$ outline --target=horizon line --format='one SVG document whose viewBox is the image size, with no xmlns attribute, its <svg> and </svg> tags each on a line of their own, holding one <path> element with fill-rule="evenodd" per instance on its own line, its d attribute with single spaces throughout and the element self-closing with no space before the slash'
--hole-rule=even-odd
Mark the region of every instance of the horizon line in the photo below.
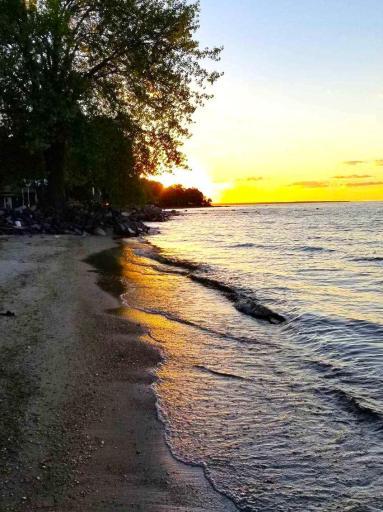
<svg viewBox="0 0 383 512">
<path fill-rule="evenodd" d="M 213 202 L 212 206 L 225 206 L 248 205 L 254 205 L 258 204 L 258 205 L 281 204 L 316 204 L 339 203 L 354 203 L 383 202 L 383 198 L 376 200 L 367 200 L 369 199 L 363 200 L 318 200 L 286 201 L 280 201 L 246 202 L 232 202 L 228 203 L 216 202 L 218 203 Z"/>
</svg>

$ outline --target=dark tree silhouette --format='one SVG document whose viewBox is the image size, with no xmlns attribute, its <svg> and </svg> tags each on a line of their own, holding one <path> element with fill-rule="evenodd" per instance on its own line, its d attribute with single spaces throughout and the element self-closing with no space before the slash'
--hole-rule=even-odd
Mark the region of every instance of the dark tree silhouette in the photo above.
<svg viewBox="0 0 383 512">
<path fill-rule="evenodd" d="M 187 127 L 193 113 L 209 96 L 206 92 L 206 86 L 218 79 L 218 73 L 203 68 L 204 59 L 218 60 L 220 49 L 201 49 L 194 36 L 198 26 L 198 3 L 181 0 L 2 0 L 0 4 L 0 126 L 6 133 L 8 139 L 17 140 L 28 153 L 41 156 L 49 183 L 51 201 L 58 207 L 62 205 L 68 180 L 67 163 L 76 127 L 85 118 L 89 121 L 102 117 L 119 123 L 125 137 L 131 141 L 135 175 L 155 172 L 185 165 L 185 159 L 180 148 L 184 138 L 189 135 Z"/>
<path fill-rule="evenodd" d="M 201 191 L 196 188 L 186 188 L 179 184 L 163 189 L 158 198 L 158 204 L 163 207 L 167 208 L 178 207 L 200 207 L 211 206 L 211 199 L 207 199 Z"/>
</svg>

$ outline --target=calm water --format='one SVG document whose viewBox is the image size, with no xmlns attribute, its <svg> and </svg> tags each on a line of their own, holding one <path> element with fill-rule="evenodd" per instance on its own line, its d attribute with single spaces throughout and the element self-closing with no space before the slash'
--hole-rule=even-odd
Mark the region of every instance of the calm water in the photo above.
<svg viewBox="0 0 383 512">
<path fill-rule="evenodd" d="M 202 464 L 208 477 L 218 489 L 232 498 L 243 511 L 383 511 L 383 203 L 231 207 L 189 211 L 160 227 L 161 232 L 149 238 L 150 243 L 126 249 L 126 305 L 135 304 L 130 316 L 148 325 L 148 341 L 161 347 L 165 356 L 156 387 L 160 412 L 165 423 L 168 441 L 175 455 L 188 462 Z M 250 312 L 260 304 L 285 317 L 287 321 L 273 324 L 244 314 L 240 304 L 251 305 Z"/>
</svg>

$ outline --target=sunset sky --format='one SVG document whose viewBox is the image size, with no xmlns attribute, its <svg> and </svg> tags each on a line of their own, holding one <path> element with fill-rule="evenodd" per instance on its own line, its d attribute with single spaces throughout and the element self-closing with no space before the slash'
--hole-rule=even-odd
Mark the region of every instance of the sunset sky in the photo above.
<svg viewBox="0 0 383 512">
<path fill-rule="evenodd" d="M 199 187 L 216 202 L 251 202 L 325 200 L 383 200 L 383 0 L 221 0 L 201 0 L 201 29 L 199 35 L 202 45 L 224 45 L 223 58 L 218 67 L 226 74 L 214 87 L 215 99 L 196 115 L 193 138 L 185 144 L 192 172 L 161 177 L 165 184 L 178 182 Z"/>
</svg>

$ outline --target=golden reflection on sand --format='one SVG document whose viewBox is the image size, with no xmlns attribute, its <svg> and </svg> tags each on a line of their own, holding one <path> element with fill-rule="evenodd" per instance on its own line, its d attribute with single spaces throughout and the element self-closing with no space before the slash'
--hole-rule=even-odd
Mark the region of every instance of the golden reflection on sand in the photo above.
<svg viewBox="0 0 383 512">
<path fill-rule="evenodd" d="M 182 417 L 191 416 L 191 408 L 200 401 L 208 401 L 208 390 L 215 384 L 213 375 L 201 374 L 201 379 L 194 378 L 196 370 L 206 358 L 206 352 L 212 347 L 210 334 L 204 332 L 192 325 L 182 323 L 182 316 L 187 308 L 199 308 L 199 303 L 192 304 L 184 299 L 185 275 L 176 273 L 165 274 L 155 269 L 157 263 L 136 254 L 134 250 L 142 250 L 142 244 L 131 242 L 123 247 L 121 259 L 122 275 L 126 282 L 126 292 L 122 297 L 124 306 L 119 313 L 125 318 L 140 325 L 146 334 L 142 335 L 142 341 L 156 347 L 164 356 L 164 360 L 157 370 L 158 381 L 156 386 L 169 414 L 175 409 L 183 412 Z M 222 347 L 221 355 L 229 360 L 233 357 L 231 351 Z M 188 285 L 197 287 L 208 295 L 212 292 L 189 281 Z M 165 308 L 169 303 L 170 297 L 173 308 L 169 316 Z M 225 398 L 223 393 L 222 398 L 222 411 L 225 411 Z M 233 309 L 230 303 L 226 303 L 228 308 Z M 207 309 L 206 303 L 201 308 Z M 171 403 L 171 408 L 165 405 Z"/>
</svg>

